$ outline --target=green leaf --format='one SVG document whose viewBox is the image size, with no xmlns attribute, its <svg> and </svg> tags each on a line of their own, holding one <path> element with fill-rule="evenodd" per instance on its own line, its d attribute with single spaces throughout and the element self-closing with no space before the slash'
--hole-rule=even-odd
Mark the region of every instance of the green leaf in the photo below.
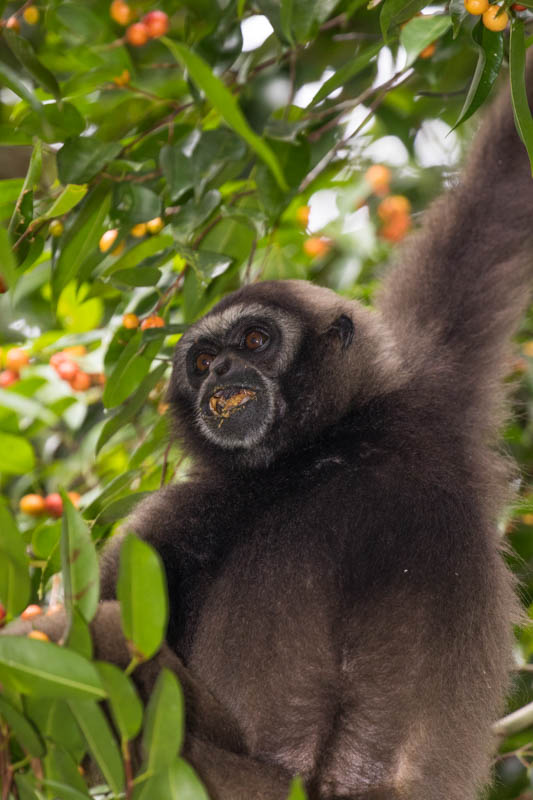
<svg viewBox="0 0 533 800">
<path fill-rule="evenodd" d="M 292 27 L 293 23 L 293 0 L 281 0 L 280 9 L 280 24 L 284 37 L 289 44 L 294 45 L 294 40 Z"/>
<path fill-rule="evenodd" d="M 105 695 L 98 673 L 92 664 L 77 653 L 48 642 L 13 636 L 1 636 L 0 641 L 0 681 L 5 682 L 7 686 L 23 694 L 33 694 L 41 697 L 90 698 L 103 699 Z"/>
<path fill-rule="evenodd" d="M 0 460 L 0 474 L 13 474 L 22 475 L 32 471 L 35 465 L 35 459 L 33 449 L 30 443 L 23 437 L 0 432 L 0 452 L 2 456 Z"/>
<path fill-rule="evenodd" d="M 55 425 L 58 421 L 58 416 L 48 409 L 35 399 L 29 397 L 25 397 L 16 391 L 17 384 L 10 390 L 0 389 L 0 407 L 8 408 L 16 412 L 20 415 L 24 415 L 31 419 L 40 419 L 49 426 Z"/>
<path fill-rule="evenodd" d="M 150 492 L 134 492 L 116 500 L 107 505 L 95 519 L 95 525 L 108 525 L 123 519 L 129 515 L 138 504 L 142 500 L 150 494 Z"/>
<path fill-rule="evenodd" d="M 137 266 L 145 259 L 158 253 L 167 248 L 171 247 L 174 243 L 173 237 L 168 234 L 163 234 L 150 237 L 131 248 L 106 269 L 103 275 L 105 277 L 119 271 L 123 271 Z"/>
<path fill-rule="evenodd" d="M 71 622 L 66 643 L 69 649 L 73 650 L 88 659 L 92 659 L 93 655 L 93 645 L 89 625 L 81 614 L 78 609 L 75 609 Z"/>
<path fill-rule="evenodd" d="M 287 800 L 307 800 L 307 795 L 304 788 L 302 780 L 300 777 L 297 777 L 292 780 L 289 793 Z"/>
<path fill-rule="evenodd" d="M 61 252 L 54 267 L 52 278 L 54 293 L 57 298 L 66 285 L 77 276 L 85 258 L 97 246 L 104 229 L 104 223 L 110 207 L 111 199 L 111 193 L 106 185 L 99 185 L 88 194 L 78 215 L 68 231 L 64 234 Z"/>
<path fill-rule="evenodd" d="M 117 142 L 105 143 L 93 138 L 79 137 L 68 138 L 63 146 L 57 153 L 57 164 L 59 181 L 63 184 L 83 184 L 89 181 L 102 170 L 104 166 L 116 156 L 121 151 L 121 144 Z"/>
<path fill-rule="evenodd" d="M 407 57 L 406 63 L 406 67 L 411 66 L 425 48 L 436 40 L 443 36 L 452 25 L 452 21 L 448 15 L 432 15 L 426 16 L 416 17 L 410 20 L 402 29 L 400 33 L 400 43 L 405 48 Z"/>
<path fill-rule="evenodd" d="M 46 742 L 53 742 L 73 755 L 74 759 L 80 759 L 86 751 L 85 741 L 75 719 L 72 714 L 66 700 L 27 696 L 23 697 L 26 716 L 33 722 Z"/>
<path fill-rule="evenodd" d="M 42 143 L 38 140 L 33 148 L 28 169 L 21 191 L 13 212 L 9 225 L 9 234 L 13 235 L 18 225 L 24 221 L 24 215 L 21 210 L 26 194 L 30 193 L 34 187 L 40 180 L 42 169 Z"/>
<path fill-rule="evenodd" d="M 193 80 L 206 95 L 213 106 L 230 127 L 234 129 L 236 133 L 240 135 L 269 167 L 274 175 L 281 189 L 286 191 L 288 187 L 278 162 L 273 152 L 263 140 L 251 129 L 234 96 L 221 80 L 215 76 L 208 65 L 196 54 L 180 43 L 175 42 L 166 37 L 162 37 L 161 41 L 167 46 L 179 62 L 183 64 L 190 74 Z"/>
<path fill-rule="evenodd" d="M 3 35 L 8 45 L 20 63 L 25 67 L 28 72 L 44 89 L 55 97 L 57 101 L 61 101 L 61 93 L 59 85 L 54 75 L 39 61 L 31 44 L 26 38 L 18 35 L 13 31 L 8 29 L 3 29 Z"/>
<path fill-rule="evenodd" d="M 96 666 L 105 689 L 108 695 L 112 714 L 118 730 L 122 738 L 128 740 L 134 739 L 140 731 L 143 718 L 143 707 L 132 681 L 115 665 L 105 662 L 97 662 Z"/>
<path fill-rule="evenodd" d="M 144 266 L 138 269 L 122 270 L 113 273 L 110 282 L 119 288 L 128 287 L 137 287 L 156 286 L 161 278 L 162 274 L 159 269 Z"/>
<path fill-rule="evenodd" d="M 93 797 L 88 791 L 82 792 L 72 786 L 58 781 L 47 779 L 43 779 L 42 783 L 46 787 L 52 789 L 54 798 L 61 798 L 61 800 L 86 800 Z M 79 775 L 81 783 L 83 783 L 83 779 Z M 41 800 L 42 795 L 39 795 L 39 800 Z M 74 772 L 72 772 L 72 779 L 74 776 Z"/>
<path fill-rule="evenodd" d="M 13 255 L 11 243 L 9 235 L 6 229 L 2 226 L 0 226 L 0 262 L 2 265 L 2 274 L 9 288 L 14 287 L 16 280 L 16 263 Z"/>
<path fill-rule="evenodd" d="M 4 718 L 22 747 L 33 757 L 39 758 L 44 754 L 45 750 L 43 743 L 37 731 L 31 722 L 1 696 L 0 697 L 0 716 Z"/>
<path fill-rule="evenodd" d="M 61 492 L 63 507 L 61 549 L 62 567 L 65 597 L 65 604 L 68 614 L 72 617 L 73 611 L 77 608 L 85 620 L 89 623 L 96 613 L 99 597 L 99 579 L 98 562 L 95 549 L 88 528 L 81 515 L 75 508 L 65 492 Z"/>
<path fill-rule="evenodd" d="M 113 408 L 123 402 L 128 396 L 134 392 L 149 371 L 153 360 L 159 351 L 161 344 L 160 340 L 148 343 L 142 341 L 142 331 L 137 331 L 124 350 L 107 382 L 103 396 L 104 405 L 109 408 Z"/>
<path fill-rule="evenodd" d="M 17 771 L 14 776 L 14 779 L 18 794 L 19 800 L 42 800 L 42 795 L 36 791 L 35 784 L 36 779 L 34 775 Z"/>
<path fill-rule="evenodd" d="M 529 105 L 525 83 L 525 69 L 526 55 L 524 22 L 515 17 L 512 21 L 510 39 L 509 58 L 511 90 L 511 97 L 516 126 L 519 134 L 527 150 L 533 175 L 533 121 Z"/>
<path fill-rule="evenodd" d="M 115 739 L 102 710 L 93 700 L 69 700 L 69 705 L 74 716 L 86 739 L 90 752 L 101 770 L 108 784 L 116 795 L 120 794 L 124 788 L 124 772 L 121 755 Z"/>
<path fill-rule="evenodd" d="M 124 225 L 133 225 L 153 219 L 159 216 L 161 212 L 161 198 L 158 194 L 145 186 L 125 182 L 117 186 L 114 195 L 114 211 L 118 220 Z"/>
<path fill-rule="evenodd" d="M 78 800 L 89 797 L 88 791 L 84 781 L 78 770 L 78 765 L 70 752 L 65 750 L 61 747 L 54 744 L 48 749 L 44 762 L 44 770 L 46 777 L 46 784 L 52 786 L 62 793 L 54 792 L 51 796 L 65 800 Z"/>
<path fill-rule="evenodd" d="M 130 533 L 125 537 L 121 547 L 117 587 L 117 595 L 120 602 L 122 625 L 125 637 L 131 644 L 140 658 L 148 659 L 159 649 L 165 634 L 168 616 L 168 609 L 165 574 L 159 555 L 150 545 Z"/>
<path fill-rule="evenodd" d="M 185 155 L 182 151 L 180 145 L 175 144 L 173 145 L 164 145 L 161 149 L 159 156 L 160 167 L 166 180 L 171 200 L 174 202 L 178 201 L 184 193 L 193 187 L 194 183 L 194 166 L 191 158 Z"/>
<path fill-rule="evenodd" d="M 367 67 L 370 62 L 379 52 L 383 46 L 382 41 L 369 47 L 366 51 L 344 64 L 322 85 L 313 98 L 309 105 L 312 106 L 324 99 L 332 92 L 354 77 Z"/>
<path fill-rule="evenodd" d="M 193 768 L 183 760 L 184 759 L 179 758 L 147 780 L 137 786 L 133 795 L 133 800 L 153 800 L 154 798 L 168 800 L 210 800 L 207 792 Z"/>
<path fill-rule="evenodd" d="M 23 81 L 11 67 L 4 63 L 0 63 L 0 82 L 12 91 L 23 100 L 25 100 L 38 114 L 42 115 L 44 110 L 42 105 L 32 92 L 28 89 L 26 85 Z"/>
<path fill-rule="evenodd" d="M 184 708 L 183 693 L 175 675 L 167 669 L 163 669 L 158 677 L 147 707 L 143 735 L 143 749 L 145 753 L 145 768 L 151 772 L 155 772 L 173 763 L 181 749 L 184 733 Z"/>
<path fill-rule="evenodd" d="M 453 39 L 457 37 L 463 22 L 469 15 L 464 5 L 464 0 L 451 0 L 449 7 L 453 28 Z"/>
<path fill-rule="evenodd" d="M 486 28 L 481 19 L 472 32 L 472 38 L 478 51 L 478 60 L 465 102 L 453 129 L 471 117 L 475 112 L 487 99 L 499 73 L 503 59 L 504 49 L 504 43 L 502 33 L 494 32 Z"/>
<path fill-rule="evenodd" d="M 3 503 L 0 503 L 0 598 L 5 607 L 8 618 L 16 616 L 27 606 L 30 598 L 30 579 L 24 541 L 10 513 Z"/>
<path fill-rule="evenodd" d="M 100 434 L 96 447 L 96 453 L 98 453 L 105 443 L 116 433 L 132 420 L 144 405 L 148 395 L 157 384 L 163 377 L 167 368 L 167 364 L 161 364 L 144 378 L 140 385 L 133 395 L 129 397 L 123 407 L 116 412 L 111 418 L 107 420 Z"/>
<path fill-rule="evenodd" d="M 42 215 L 41 219 L 50 219 L 54 217 L 61 216 L 65 214 L 78 204 L 85 196 L 88 190 L 87 185 L 69 184 L 65 188 L 49 209 Z"/>
<path fill-rule="evenodd" d="M 391 28 L 395 28 L 403 22 L 412 18 L 427 4 L 426 0 L 396 0 L 385 0 L 382 6 L 380 17 L 380 24 L 383 37 L 387 43 L 389 39 L 388 33 Z"/>
</svg>

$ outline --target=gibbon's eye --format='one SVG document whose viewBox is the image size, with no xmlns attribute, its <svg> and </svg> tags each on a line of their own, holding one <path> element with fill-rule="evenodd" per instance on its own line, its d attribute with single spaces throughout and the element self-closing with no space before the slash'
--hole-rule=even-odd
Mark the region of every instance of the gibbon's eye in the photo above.
<svg viewBox="0 0 533 800">
<path fill-rule="evenodd" d="M 215 357 L 211 354 L 206 353 L 202 353 L 198 355 L 195 361 L 195 367 L 198 372 L 202 373 L 209 369 L 209 367 Z"/>
<path fill-rule="evenodd" d="M 256 330 L 252 330 L 245 335 L 244 343 L 246 347 L 250 350 L 257 350 L 265 347 L 268 343 L 270 338 L 267 334 L 262 331 Z"/>
</svg>

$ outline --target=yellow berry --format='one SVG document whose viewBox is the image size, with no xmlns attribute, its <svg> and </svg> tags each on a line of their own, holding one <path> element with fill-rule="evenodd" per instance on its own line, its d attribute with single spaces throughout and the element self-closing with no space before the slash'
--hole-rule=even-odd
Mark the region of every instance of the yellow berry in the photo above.
<svg viewBox="0 0 533 800">
<path fill-rule="evenodd" d="M 296 217 L 299 224 L 304 228 L 308 227 L 310 212 L 310 208 L 307 204 L 299 207 L 296 211 Z"/>
<path fill-rule="evenodd" d="M 27 638 L 35 639 L 40 641 L 49 642 L 50 640 L 48 636 L 45 632 L 38 630 L 32 630 L 27 634 Z"/>
<path fill-rule="evenodd" d="M 384 196 L 388 193 L 390 186 L 391 173 L 388 167 L 381 164 L 374 164 L 365 172 L 365 179 L 376 195 Z"/>
<path fill-rule="evenodd" d="M 164 227 L 164 223 L 161 217 L 156 217 L 146 223 L 147 230 L 151 234 L 156 234 L 160 232 Z"/>
<path fill-rule="evenodd" d="M 118 234 L 118 229 L 110 229 L 104 233 L 100 239 L 99 244 L 99 248 L 102 253 L 107 252 L 114 244 L 117 238 Z"/>
<path fill-rule="evenodd" d="M 39 21 L 40 13 L 38 8 L 34 5 L 30 5 L 25 9 L 23 13 L 23 17 L 26 23 L 30 25 L 35 25 Z"/>
<path fill-rule="evenodd" d="M 133 237 L 137 238 L 141 238 L 146 234 L 147 230 L 147 223 L 142 222 L 136 225 L 131 228 L 130 232 Z"/>
<path fill-rule="evenodd" d="M 56 220 L 52 220 L 49 226 L 49 232 L 52 237 L 57 238 L 62 235 L 64 228 L 63 223 L 58 219 L 54 219 Z"/>
<path fill-rule="evenodd" d="M 507 12 L 501 9 L 500 6 L 494 5 L 490 5 L 486 11 L 483 14 L 482 18 L 484 26 L 490 30 L 496 32 L 502 32 L 507 26 L 509 19 Z"/>
<path fill-rule="evenodd" d="M 123 315 L 122 322 L 123 327 L 127 329 L 136 329 L 139 325 L 140 321 L 137 315 L 133 313 L 128 313 Z"/>
</svg>

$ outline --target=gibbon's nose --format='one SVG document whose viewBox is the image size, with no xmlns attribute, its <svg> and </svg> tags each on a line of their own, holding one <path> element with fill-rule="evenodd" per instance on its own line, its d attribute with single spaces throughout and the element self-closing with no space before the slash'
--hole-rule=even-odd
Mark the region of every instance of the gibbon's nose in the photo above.
<svg viewBox="0 0 533 800">
<path fill-rule="evenodd" d="M 216 357 L 211 367 L 211 371 L 215 373 L 216 375 L 221 376 L 225 374 L 230 370 L 231 364 L 231 359 L 229 355 L 225 354 L 226 355 L 222 354 Z"/>
</svg>

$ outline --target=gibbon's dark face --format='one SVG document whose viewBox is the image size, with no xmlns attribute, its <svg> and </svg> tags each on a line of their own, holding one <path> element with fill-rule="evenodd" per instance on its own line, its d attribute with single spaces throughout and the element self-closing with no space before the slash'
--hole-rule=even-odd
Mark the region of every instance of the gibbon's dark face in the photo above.
<svg viewBox="0 0 533 800">
<path fill-rule="evenodd" d="M 230 452 L 249 465 L 267 464 L 279 453 L 303 440 L 307 441 L 346 412 L 355 394 L 364 395 L 361 385 L 369 359 L 379 362 L 378 353 L 369 336 L 369 312 L 327 290 L 298 281 L 278 281 L 252 285 L 229 295 L 189 329 L 177 345 L 169 395 L 178 423 L 179 435 L 195 450 L 205 450 L 206 443 L 218 451 Z"/>
</svg>

